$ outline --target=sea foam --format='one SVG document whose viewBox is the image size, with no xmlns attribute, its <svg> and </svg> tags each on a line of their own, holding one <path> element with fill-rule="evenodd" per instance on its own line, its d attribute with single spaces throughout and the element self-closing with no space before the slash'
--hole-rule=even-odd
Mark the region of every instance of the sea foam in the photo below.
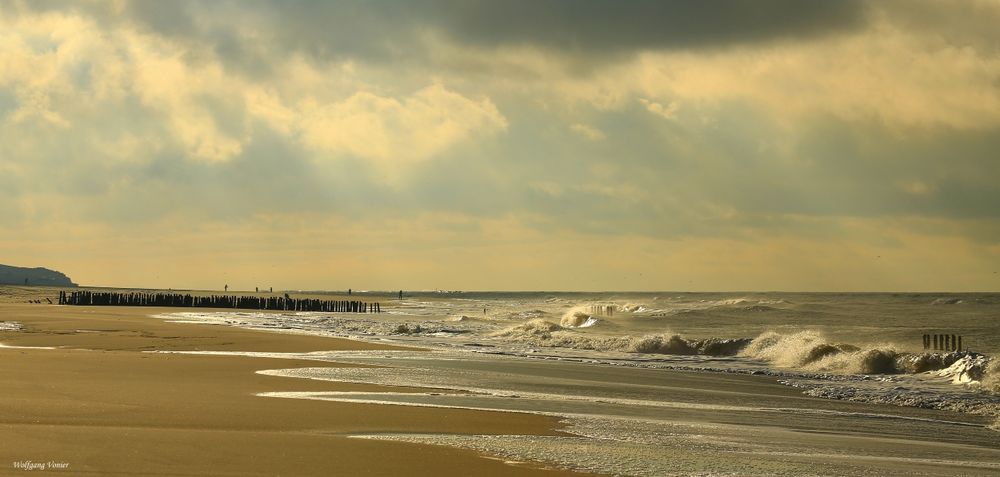
<svg viewBox="0 0 1000 477">
<path fill-rule="evenodd" d="M 649 334 L 641 336 L 622 335 L 611 336 L 584 334 L 567 327 L 541 319 L 535 319 L 494 332 L 493 336 L 536 346 L 553 347 L 633 353 L 654 354 L 731 356 L 750 343 L 750 339 L 724 339 L 714 338 L 699 340 L 689 340 L 668 331 L 658 334 Z M 586 325 L 588 321 L 583 321 L 581 325 Z"/>
<path fill-rule="evenodd" d="M 771 332 L 762 333 L 740 352 L 740 356 L 761 360 L 780 367 L 801 369 L 811 371 L 850 374 L 911 374 L 935 371 L 936 376 L 949 378 L 956 384 L 977 384 L 985 379 L 984 388 L 995 380 L 998 372 L 987 356 L 972 352 L 928 353 L 912 353 L 901 351 L 894 344 L 880 344 L 863 346 L 841 343 L 833 343 L 818 331 L 803 331 L 790 334 Z"/>
</svg>

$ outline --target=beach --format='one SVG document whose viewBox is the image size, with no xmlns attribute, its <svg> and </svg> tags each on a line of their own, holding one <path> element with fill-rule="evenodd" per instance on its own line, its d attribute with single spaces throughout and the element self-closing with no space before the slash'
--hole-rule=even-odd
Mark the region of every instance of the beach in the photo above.
<svg viewBox="0 0 1000 477">
<path fill-rule="evenodd" d="M 861 374 L 846 365 L 883 348 L 854 340 L 861 348 L 787 366 L 788 356 L 805 356 L 818 346 L 823 323 L 837 321 L 848 339 L 872 330 L 845 322 L 833 310 L 903 310 L 910 321 L 940 299 L 932 296 L 898 298 L 789 296 L 560 294 L 419 294 L 394 301 L 388 294 L 361 294 L 384 305 L 379 314 L 108 306 L 55 306 L 45 301 L 54 290 L 7 287 L 0 296 L 0 374 L 4 472 L 16 474 L 32 464 L 52 473 L 106 475 L 612 475 L 1000 475 L 1000 434 L 994 427 L 996 396 L 930 373 Z M 780 336 L 767 331 L 753 341 L 692 339 L 642 333 L 667 326 L 726 335 L 750 313 L 756 322 L 777 322 L 808 330 Z M 966 297 L 968 308 L 953 299 L 951 324 L 973 343 L 984 342 L 970 326 L 995 307 L 993 297 Z M 706 343 L 768 344 L 776 362 L 749 355 L 701 354 L 684 351 Z M 899 362 L 912 354 L 898 350 Z M 302 296 L 340 297 L 332 293 Z"/>
<path fill-rule="evenodd" d="M 316 366 L 314 362 L 258 358 L 145 353 L 152 350 L 221 350 L 299 352 L 323 350 L 392 349 L 348 340 L 245 330 L 220 326 L 171 323 L 148 318 L 151 309 L 68 307 L 19 303 L 0 303 L 0 320 L 21 322 L 23 330 L 0 333 L 0 387 L 0 475 L 19 475 L 23 471 L 69 475 L 513 475 L 570 475 L 569 471 L 543 470 L 539 465 L 509 464 L 468 451 L 445 447 L 346 438 L 367 432 L 514 433 L 554 435 L 561 426 L 556 419 L 537 415 L 270 399 L 254 396 L 265 391 L 380 391 L 388 388 L 262 376 L 254 371 L 273 367 Z M 43 470 L 22 468 L 42 463 Z M 54 347 L 58 349 L 21 348 L 17 347 Z M 42 288 L 39 297 L 52 292 Z"/>
</svg>

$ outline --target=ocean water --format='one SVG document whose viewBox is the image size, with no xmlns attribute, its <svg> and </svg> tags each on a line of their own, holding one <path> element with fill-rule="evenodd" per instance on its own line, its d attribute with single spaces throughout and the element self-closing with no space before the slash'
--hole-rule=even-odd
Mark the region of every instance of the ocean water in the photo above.
<svg viewBox="0 0 1000 477">
<path fill-rule="evenodd" d="M 903 471 L 916 474 L 1000 475 L 1000 368 L 991 356 L 1000 354 L 1000 294 L 602 293 L 420 293 L 399 299 L 372 293 L 368 299 L 382 302 L 382 314 L 194 311 L 159 315 L 166 319 L 325 335 L 417 346 L 431 351 L 325 352 L 282 356 L 383 366 L 376 368 L 310 368 L 261 370 L 262 374 L 427 389 L 422 393 L 263 393 L 268 397 L 526 412 L 557 416 L 567 424 L 566 437 L 379 434 L 355 436 L 465 447 L 513 461 L 529 461 L 618 475 L 891 475 Z M 923 334 L 962 335 L 963 352 L 924 350 Z"/>
</svg>

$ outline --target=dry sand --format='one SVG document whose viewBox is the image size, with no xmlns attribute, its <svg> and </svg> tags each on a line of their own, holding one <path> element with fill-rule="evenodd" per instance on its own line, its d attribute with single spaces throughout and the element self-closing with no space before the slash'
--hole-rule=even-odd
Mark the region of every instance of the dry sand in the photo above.
<svg viewBox="0 0 1000 477">
<path fill-rule="evenodd" d="M 56 466 L 30 475 L 304 475 L 580 475 L 530 464 L 509 464 L 470 451 L 444 447 L 346 438 L 367 432 L 556 435 L 560 426 L 556 419 L 537 415 L 261 398 L 254 393 L 273 391 L 404 391 L 408 389 L 302 380 L 259 375 L 254 372 L 264 368 L 315 367 L 317 362 L 260 358 L 143 353 L 149 350 L 210 350 L 296 352 L 353 349 L 379 349 L 378 345 L 332 338 L 252 331 L 220 326 L 172 323 L 147 317 L 165 310 L 152 308 L 66 307 L 24 303 L 57 295 L 58 289 L 0 287 L 0 321 L 22 323 L 21 331 L 0 331 L 0 344 L 24 347 L 51 346 L 59 349 L 0 348 L 0 475 L 25 475 L 17 466 L 27 463 Z"/>
<path fill-rule="evenodd" d="M 438 475 L 580 475 L 529 463 L 510 464 L 478 453 L 468 440 L 453 447 L 418 444 L 464 435 L 560 435 L 558 419 L 530 414 L 260 397 L 256 393 L 290 391 L 427 392 L 426 388 L 416 389 L 274 377 L 254 373 L 263 369 L 348 365 L 314 361 L 243 357 L 144 353 L 151 350 L 303 352 L 327 350 L 389 349 L 393 347 L 340 339 L 150 319 L 149 314 L 176 312 L 178 308 L 76 307 L 49 306 L 45 297 L 55 300 L 59 290 L 0 286 L 0 321 L 19 321 L 24 329 L 0 332 L 0 343 L 10 346 L 54 346 L 60 349 L 0 348 L 0 475 L 25 475 L 14 463 L 68 463 L 69 469 L 50 469 L 50 475 Z M 605 382 L 654 387 L 659 400 L 681 404 L 667 411 L 674 422 L 697 424 L 691 446 L 683 439 L 625 457 L 641 468 L 653 458 L 670 461 L 671 475 L 999 475 L 996 433 L 984 428 L 984 416 L 812 398 L 769 377 L 638 369 L 623 373 L 618 369 L 567 363 L 558 368 L 559 378 L 578 378 L 575 385 L 600 386 Z M 369 433 L 384 435 L 439 435 L 432 440 L 403 438 L 397 441 L 348 438 Z M 572 455 L 601 452 L 599 440 L 588 448 L 573 446 Z M 746 412 L 747 407 L 774 411 Z M 705 410 L 697 404 L 722 406 Z"/>
</svg>

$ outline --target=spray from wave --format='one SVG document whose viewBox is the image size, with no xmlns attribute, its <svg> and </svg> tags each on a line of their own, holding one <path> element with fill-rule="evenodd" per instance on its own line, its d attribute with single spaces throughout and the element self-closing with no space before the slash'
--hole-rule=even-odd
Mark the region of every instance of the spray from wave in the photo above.
<svg viewBox="0 0 1000 477">
<path fill-rule="evenodd" d="M 668 332 L 638 337 L 630 336 L 594 336 L 582 334 L 564 326 L 543 320 L 533 320 L 495 332 L 493 336 L 542 347 L 561 347 L 602 351 L 614 351 L 631 353 L 689 355 L 731 356 L 736 354 L 752 340 L 746 339 L 723 339 L 713 338 L 701 340 L 688 340 L 676 334 Z"/>
<path fill-rule="evenodd" d="M 814 372 L 840 374 L 911 374 L 934 372 L 936 376 L 948 378 L 952 383 L 976 385 L 993 392 L 1000 392 L 1000 362 L 981 354 L 970 352 L 935 353 L 912 353 L 901 351 L 893 344 L 878 344 L 861 347 L 850 344 L 830 342 L 822 333 L 815 331 L 804 331 L 788 334 L 765 332 L 755 338 L 726 339 L 722 338 L 688 339 L 669 331 L 641 336 L 610 336 L 585 333 L 577 329 L 592 326 L 596 319 L 586 313 L 573 309 L 566 313 L 559 324 L 541 319 L 535 319 L 494 332 L 492 336 L 534 346 L 650 354 L 724 356 L 738 356 L 765 362 L 778 367 Z"/>
<path fill-rule="evenodd" d="M 994 393 L 1000 394 L 1000 360 L 993 360 L 987 365 L 985 375 L 981 382 L 984 388 Z M 1000 424 L 999 420 L 997 424 Z"/>
<path fill-rule="evenodd" d="M 804 331 L 790 334 L 767 332 L 761 334 L 739 353 L 740 356 L 765 361 L 780 367 L 801 369 L 810 371 L 849 374 L 911 374 L 934 372 L 936 376 L 949 378 L 955 384 L 982 384 L 984 388 L 1000 389 L 1000 367 L 995 362 L 991 364 L 989 357 L 973 352 L 927 353 L 912 353 L 900 351 L 894 344 L 881 344 L 869 346 L 863 348 L 849 344 L 837 344 L 829 342 L 821 333 L 814 331 Z"/>
<path fill-rule="evenodd" d="M 599 320 L 585 311 L 584 312 L 584 307 L 574 307 L 563 315 L 560 321 L 560 326 L 567 328 L 580 328 L 591 327 L 597 324 Z"/>
<path fill-rule="evenodd" d="M 1000 394 L 1000 360 L 993 360 L 987 367 L 986 375 L 982 381 L 982 384 L 985 389 L 995 394 Z M 1000 417 L 999 415 L 990 428 L 997 431 L 1000 431 Z"/>
<path fill-rule="evenodd" d="M 781 334 L 773 332 L 765 332 L 754 339 L 739 355 L 768 362 L 782 367 L 810 369 L 820 371 L 837 371 L 865 373 L 891 372 L 895 355 L 893 350 L 876 348 L 864 350 L 852 345 L 828 343 L 820 333 L 813 331 L 804 331 L 791 334 Z"/>
</svg>

